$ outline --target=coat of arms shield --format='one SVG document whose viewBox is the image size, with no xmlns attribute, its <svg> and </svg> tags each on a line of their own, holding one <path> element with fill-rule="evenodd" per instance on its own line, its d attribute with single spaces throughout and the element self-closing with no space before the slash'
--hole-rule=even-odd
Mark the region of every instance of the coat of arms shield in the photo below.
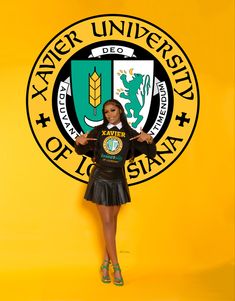
<svg viewBox="0 0 235 301">
<path fill-rule="evenodd" d="M 153 78 L 154 64 L 152 60 L 73 60 L 71 63 L 71 75 L 72 93 L 76 115 L 83 131 L 84 132 L 90 131 L 93 127 L 103 122 L 102 107 L 104 102 L 112 98 L 117 99 L 123 105 L 129 123 L 138 131 L 144 127 L 149 113 L 153 90 Z"/>
</svg>

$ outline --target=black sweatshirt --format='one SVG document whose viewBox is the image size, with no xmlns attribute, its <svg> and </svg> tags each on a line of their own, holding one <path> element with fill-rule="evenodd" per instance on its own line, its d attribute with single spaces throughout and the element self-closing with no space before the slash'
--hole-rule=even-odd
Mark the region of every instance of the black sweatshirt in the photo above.
<svg viewBox="0 0 235 301">
<path fill-rule="evenodd" d="M 156 147 L 154 143 L 148 145 L 147 142 L 139 142 L 135 139 L 130 142 L 130 138 L 137 136 L 139 133 L 131 128 L 122 127 L 120 130 L 115 126 L 110 129 L 107 128 L 107 126 L 103 125 L 96 127 L 88 134 L 87 138 L 97 138 L 97 141 L 90 141 L 85 145 L 77 145 L 75 142 L 75 151 L 79 154 L 85 154 L 89 151 L 96 151 L 96 162 L 100 165 L 110 167 L 123 167 L 124 165 L 132 144 L 135 151 L 136 149 L 138 152 L 146 154 L 147 156 L 151 158 L 155 157 L 156 153 Z"/>
</svg>

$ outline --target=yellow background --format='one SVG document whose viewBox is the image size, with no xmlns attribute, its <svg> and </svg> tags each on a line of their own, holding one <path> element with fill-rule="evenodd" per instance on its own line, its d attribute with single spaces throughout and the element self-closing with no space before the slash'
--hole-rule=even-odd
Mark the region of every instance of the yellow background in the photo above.
<svg viewBox="0 0 235 301">
<path fill-rule="evenodd" d="M 160 2 L 147 0 L 142 3 L 134 1 L 30 1 L 22 0 L 1 3 L 1 40 L 0 55 L 1 77 L 1 187 L 0 194 L 0 290 L 1 300 L 28 301 L 50 301 L 122 300 L 212 301 L 233 300 L 232 294 L 234 233 L 234 109 L 233 102 L 234 92 L 233 1 L 201 1 L 172 0 Z M 193 65 L 199 82 L 201 104 L 198 125 L 190 143 L 182 155 L 170 168 L 152 180 L 130 187 L 133 203 L 123 206 L 120 213 L 117 239 L 118 253 L 126 284 L 120 289 L 112 285 L 106 286 L 100 282 L 98 271 L 102 258 L 102 237 L 100 220 L 94 205 L 83 201 L 85 185 L 69 177 L 54 166 L 43 154 L 32 136 L 26 114 L 26 86 L 33 64 L 43 48 L 55 35 L 69 25 L 84 18 L 105 13 L 129 14 L 153 23 L 169 33 L 183 48 Z"/>
</svg>

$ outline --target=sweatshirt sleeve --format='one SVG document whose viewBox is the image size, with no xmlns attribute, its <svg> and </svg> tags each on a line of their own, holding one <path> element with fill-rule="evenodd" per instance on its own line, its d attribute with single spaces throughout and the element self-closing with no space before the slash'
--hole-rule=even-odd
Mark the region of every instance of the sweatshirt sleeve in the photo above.
<svg viewBox="0 0 235 301">
<path fill-rule="evenodd" d="M 135 140 L 132 140 L 133 145 L 134 149 L 135 149 L 139 152 L 146 155 L 150 158 L 154 158 L 156 155 L 156 146 L 154 142 L 153 142 L 150 144 L 148 144 L 145 140 L 144 142 L 140 142 L 134 139 Z M 132 129 L 131 133 L 131 137 L 135 137 L 136 136 L 139 134 L 138 132 Z"/>
<path fill-rule="evenodd" d="M 150 144 L 149 144 L 146 142 L 145 141 L 143 142 L 134 141 L 134 148 L 137 150 L 141 153 L 145 154 L 150 158 L 154 158 L 156 155 L 156 146 L 154 142 Z"/>
<path fill-rule="evenodd" d="M 90 151 L 94 151 L 96 141 L 87 141 L 89 142 L 85 145 L 80 145 L 82 144 L 77 145 L 75 141 L 74 143 L 74 146 L 76 153 L 80 155 L 85 154 Z M 95 128 L 89 132 L 87 137 L 90 138 L 97 138 L 98 132 L 99 131 Z"/>
</svg>

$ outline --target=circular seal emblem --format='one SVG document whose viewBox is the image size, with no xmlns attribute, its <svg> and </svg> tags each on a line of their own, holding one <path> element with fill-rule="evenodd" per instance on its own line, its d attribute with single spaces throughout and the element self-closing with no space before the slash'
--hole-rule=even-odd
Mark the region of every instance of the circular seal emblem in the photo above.
<svg viewBox="0 0 235 301">
<path fill-rule="evenodd" d="M 157 26 L 147 21 L 132 16 L 112 14 L 113 15 L 99 15 L 81 20 L 67 27 L 58 34 L 47 44 L 38 57 L 32 69 L 27 86 L 27 110 L 28 120 L 34 137 L 39 146 L 48 159 L 59 169 L 75 179 L 87 183 L 92 162 L 90 154 L 78 156 L 74 149 L 74 143 L 76 136 L 88 132 L 96 126 L 102 124 L 102 106 L 105 101 L 112 98 L 119 100 L 123 105 L 129 123 L 137 131 L 142 130 L 152 135 L 157 149 L 156 157 L 151 159 L 144 155 L 137 156 L 134 162 L 126 162 L 125 168 L 128 185 L 134 185 L 150 179 L 160 174 L 173 164 L 186 148 L 194 132 L 198 117 L 199 109 L 199 91 L 196 76 L 191 63 L 183 50 L 175 40 L 167 33 Z M 111 137 L 106 142 L 106 151 L 112 154 L 118 152 L 121 145 L 119 139 Z"/>
<path fill-rule="evenodd" d="M 122 150 L 123 144 L 121 139 L 117 137 L 111 136 L 109 136 L 104 139 L 103 146 L 106 152 L 111 155 L 115 155 L 119 153 Z"/>
</svg>

